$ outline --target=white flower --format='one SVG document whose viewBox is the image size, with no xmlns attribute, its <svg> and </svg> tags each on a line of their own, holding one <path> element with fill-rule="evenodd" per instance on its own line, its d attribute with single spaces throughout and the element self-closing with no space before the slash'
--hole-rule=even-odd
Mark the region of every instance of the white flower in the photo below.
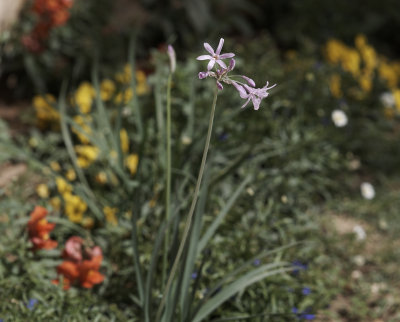
<svg viewBox="0 0 400 322">
<path fill-rule="evenodd" d="M 393 94 L 390 92 L 385 92 L 380 96 L 380 100 L 384 107 L 391 108 L 393 108 L 395 105 L 395 100 Z"/>
<path fill-rule="evenodd" d="M 366 199 L 370 200 L 374 198 L 375 196 L 375 192 L 374 188 L 371 184 L 367 182 L 363 182 L 360 187 L 361 193 L 362 196 Z"/>
<path fill-rule="evenodd" d="M 356 265 L 361 267 L 362 265 L 363 267 L 366 261 L 365 258 L 361 255 L 356 255 L 353 259 L 353 260 Z"/>
<path fill-rule="evenodd" d="M 347 125 L 348 121 L 348 119 L 345 113 L 341 110 L 334 110 L 332 113 L 331 118 L 332 116 L 332 120 L 336 127 L 343 127 Z"/>
<path fill-rule="evenodd" d="M 355 227 L 354 225 L 353 231 L 356 235 L 357 236 L 357 240 L 365 240 L 366 238 L 366 233 L 364 229 L 360 225 L 356 225 Z"/>
</svg>

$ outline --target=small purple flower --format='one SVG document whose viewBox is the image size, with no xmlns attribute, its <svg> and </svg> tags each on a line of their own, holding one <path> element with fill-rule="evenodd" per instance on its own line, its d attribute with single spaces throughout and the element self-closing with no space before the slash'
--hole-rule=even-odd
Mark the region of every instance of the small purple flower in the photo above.
<svg viewBox="0 0 400 322">
<path fill-rule="evenodd" d="M 253 265 L 255 266 L 259 266 L 261 264 L 261 260 L 260 259 L 256 259 L 253 261 Z"/>
<path fill-rule="evenodd" d="M 296 315 L 298 319 L 309 320 L 314 320 L 315 318 L 315 314 L 311 314 L 307 312 L 309 311 L 308 309 L 302 312 L 298 312 L 300 311 L 295 307 L 292 308 L 292 313 L 294 313 Z"/>
<path fill-rule="evenodd" d="M 209 71 L 214 67 L 215 63 L 216 63 L 222 67 L 222 68 L 227 69 L 227 68 L 226 64 L 221 60 L 231 58 L 235 56 L 235 54 L 231 53 L 220 54 L 224 43 L 224 39 L 222 37 L 219 42 L 219 44 L 215 52 L 214 51 L 212 47 L 207 43 L 203 43 L 206 50 L 211 54 L 209 55 L 202 55 L 198 57 L 197 56 L 197 60 L 209 60 L 208 67 L 207 65 L 207 70 Z"/>
<path fill-rule="evenodd" d="M 302 294 L 304 295 L 308 295 L 311 294 L 311 289 L 308 287 L 304 287 L 302 290 Z"/>
<path fill-rule="evenodd" d="M 174 48 L 173 49 L 172 45 L 168 45 L 168 47 L 167 52 L 169 57 L 170 63 L 170 67 L 171 73 L 174 73 L 176 68 L 176 54 Z"/>
<path fill-rule="evenodd" d="M 29 310 L 33 310 L 34 306 L 37 304 L 38 300 L 34 298 L 30 298 L 32 299 L 29 299 L 29 301 L 26 306 Z"/>
<path fill-rule="evenodd" d="M 191 275 L 192 280 L 193 279 L 196 279 L 198 276 L 197 272 L 193 272 Z"/>
<path fill-rule="evenodd" d="M 265 86 L 262 88 L 257 88 L 251 87 L 246 84 L 241 85 L 233 83 L 233 84 L 238 91 L 239 91 L 240 97 L 247 100 L 242 107 L 243 108 L 248 104 L 251 99 L 255 110 L 258 110 L 262 99 L 263 99 L 269 96 L 268 90 L 269 90 L 276 86 L 276 84 L 272 85 L 273 86 L 268 87 L 269 83 L 268 81 Z M 250 79 L 248 80 L 253 82 L 254 83 L 255 82 Z M 244 77 L 246 76 L 241 76 Z"/>
<path fill-rule="evenodd" d="M 295 260 L 292 264 L 293 269 L 293 273 L 294 275 L 298 275 L 301 270 L 306 270 L 308 269 L 308 265 L 301 262 L 297 260 Z"/>
</svg>

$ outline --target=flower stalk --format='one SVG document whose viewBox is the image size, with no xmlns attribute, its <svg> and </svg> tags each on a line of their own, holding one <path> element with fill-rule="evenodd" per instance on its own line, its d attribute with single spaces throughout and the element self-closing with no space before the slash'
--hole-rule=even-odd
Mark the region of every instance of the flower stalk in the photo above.
<svg viewBox="0 0 400 322">
<path fill-rule="evenodd" d="M 163 295 L 160 305 L 157 312 L 156 321 L 160 321 L 161 314 L 165 304 L 167 296 L 170 290 L 172 283 L 177 271 L 178 265 L 182 255 L 191 226 L 192 221 L 194 212 L 197 202 L 199 192 L 205 168 L 208 152 L 210 145 L 211 138 L 214 119 L 218 94 L 218 86 L 216 86 L 214 92 L 214 96 L 211 110 L 209 119 L 208 130 L 201 163 L 199 172 L 193 197 L 191 205 L 186 221 L 182 238 L 177 254 L 173 263 Z"/>
</svg>

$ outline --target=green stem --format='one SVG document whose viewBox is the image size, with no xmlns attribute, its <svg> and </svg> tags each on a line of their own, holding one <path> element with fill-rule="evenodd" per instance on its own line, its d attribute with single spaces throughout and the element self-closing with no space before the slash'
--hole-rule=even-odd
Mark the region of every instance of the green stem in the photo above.
<svg viewBox="0 0 400 322">
<path fill-rule="evenodd" d="M 165 199 L 166 221 L 168 224 L 170 217 L 170 207 L 171 185 L 171 166 L 172 168 L 171 161 L 171 96 L 172 76 L 171 72 L 168 78 L 167 93 L 167 131 L 166 136 L 167 136 L 166 171 L 166 195 Z M 169 231 L 168 226 L 166 230 L 164 252 L 163 257 L 163 261 L 162 282 L 164 283 L 167 272 L 167 264 L 169 237 Z"/>
<path fill-rule="evenodd" d="M 170 273 L 168 279 L 163 295 L 162 300 L 158 309 L 156 317 L 156 321 L 160 321 L 161 314 L 171 287 L 172 282 L 176 273 L 178 267 L 179 261 L 182 255 L 186 242 L 191 226 L 193 216 L 197 201 L 202 179 L 204 173 L 207 156 L 210 144 L 214 118 L 218 93 L 218 86 L 215 87 L 213 102 L 209 122 L 207 135 L 204 149 L 200 168 L 195 189 L 191 205 L 188 216 L 186 221 L 182 238 L 178 251 L 176 256 Z"/>
</svg>

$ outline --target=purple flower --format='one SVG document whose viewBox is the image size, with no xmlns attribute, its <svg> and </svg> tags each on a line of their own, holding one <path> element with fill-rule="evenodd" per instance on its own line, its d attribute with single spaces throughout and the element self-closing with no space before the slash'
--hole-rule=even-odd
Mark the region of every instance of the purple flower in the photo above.
<svg viewBox="0 0 400 322">
<path fill-rule="evenodd" d="M 309 320 L 314 320 L 315 318 L 315 314 L 312 314 L 308 313 L 308 309 L 302 312 L 298 312 L 300 311 L 295 307 L 292 308 L 292 313 L 294 313 L 297 317 L 298 319 Z"/>
<path fill-rule="evenodd" d="M 273 86 L 268 87 L 269 83 L 268 81 L 265 86 L 262 88 L 258 88 L 250 87 L 250 86 L 246 84 L 241 85 L 237 84 L 239 83 L 233 82 L 233 84 L 238 91 L 239 91 L 240 97 L 247 100 L 242 107 L 243 108 L 248 104 L 251 99 L 252 102 L 255 110 L 258 110 L 262 99 L 263 99 L 269 96 L 268 90 L 269 90 L 277 85 L 276 84 L 272 85 Z M 249 78 L 245 76 L 241 76 L 244 78 L 250 83 L 250 82 L 254 83 L 254 81 Z"/>
<path fill-rule="evenodd" d="M 308 295 L 311 294 L 311 289 L 308 287 L 304 287 L 302 290 L 302 294 L 304 295 Z"/>
<path fill-rule="evenodd" d="M 193 279 L 196 279 L 198 276 L 197 272 L 193 272 L 191 275 L 192 280 Z"/>
<path fill-rule="evenodd" d="M 36 299 L 32 298 L 30 299 L 29 300 L 29 301 L 26 306 L 29 310 L 32 310 L 37 303 L 39 301 Z"/>
<path fill-rule="evenodd" d="M 176 68 L 176 56 L 174 48 L 173 49 L 172 45 L 168 45 L 168 47 L 167 52 L 169 57 L 170 63 L 170 67 L 171 73 L 174 73 Z"/>
<path fill-rule="evenodd" d="M 253 265 L 255 266 L 259 266 L 261 263 L 260 259 L 256 259 L 253 261 Z"/>
<path fill-rule="evenodd" d="M 301 270 L 306 270 L 308 269 L 308 265 L 301 262 L 297 260 L 295 260 L 292 264 L 293 269 L 293 273 L 294 275 L 298 275 Z"/>
<path fill-rule="evenodd" d="M 222 67 L 222 68 L 227 69 L 227 68 L 226 64 L 221 60 L 231 58 L 235 56 L 235 54 L 231 53 L 220 54 L 224 43 L 224 39 L 222 37 L 219 42 L 219 44 L 215 52 L 214 51 L 212 47 L 207 43 L 203 43 L 206 50 L 211 54 L 209 55 L 202 55 L 198 57 L 197 56 L 197 60 L 209 60 L 208 67 L 207 65 L 207 70 L 209 71 L 214 67 L 215 63 L 216 63 Z"/>
</svg>

